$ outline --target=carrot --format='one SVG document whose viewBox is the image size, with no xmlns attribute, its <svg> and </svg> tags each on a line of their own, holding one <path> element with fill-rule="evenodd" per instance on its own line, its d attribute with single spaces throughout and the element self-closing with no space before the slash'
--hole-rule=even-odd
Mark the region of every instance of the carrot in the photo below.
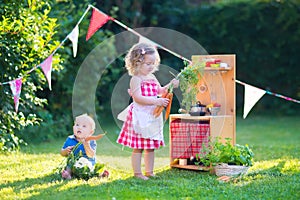
<svg viewBox="0 0 300 200">
<path fill-rule="evenodd" d="M 227 176 L 221 176 L 216 179 L 218 180 L 224 180 L 222 179 L 227 178 Z"/>
<path fill-rule="evenodd" d="M 230 181 L 231 177 L 229 176 L 222 176 L 217 179 L 217 180 L 226 182 Z"/>
<path fill-rule="evenodd" d="M 159 112 L 160 114 L 161 112 L 162 111 L 164 107 L 162 106 L 156 106 L 156 107 L 153 112 L 153 115 L 157 117 Z"/>
<path fill-rule="evenodd" d="M 164 107 L 162 106 L 156 106 L 156 107 L 153 112 L 153 114 L 155 117 L 159 116 L 159 115 L 162 111 Z M 168 94 L 168 92 L 165 92 L 167 93 L 162 94 L 161 98 L 166 98 L 166 97 Z"/>
<path fill-rule="evenodd" d="M 96 136 L 91 136 L 86 138 L 85 141 L 96 140 L 98 140 L 102 138 L 105 134 L 100 134 Z"/>
<path fill-rule="evenodd" d="M 160 114 L 164 109 L 164 107 L 163 106 L 159 106 L 159 107 L 155 113 L 154 112 L 154 117 L 158 117 Z"/>
<path fill-rule="evenodd" d="M 171 108 L 173 96 L 173 83 L 171 84 L 170 85 L 168 89 L 168 93 L 167 98 L 169 99 L 169 103 L 167 107 L 166 106 L 165 120 L 167 120 L 169 116 Z"/>
<path fill-rule="evenodd" d="M 173 93 L 169 93 L 167 97 L 169 99 L 169 103 L 167 107 L 166 106 L 165 120 L 167 120 L 169 116 L 171 108 L 172 101 L 173 97 Z"/>
<path fill-rule="evenodd" d="M 158 110 L 157 109 L 155 113 L 154 111 L 154 116 L 157 117 L 160 115 L 164 108 L 164 106 L 160 106 Z M 168 93 L 166 97 L 164 97 L 170 99 L 168 100 L 171 101 L 173 97 L 173 93 Z M 170 106 L 171 107 L 170 103 L 171 104 L 169 101 L 169 103 L 167 107 Z M 170 109 L 169 107 L 169 111 L 170 113 Z"/>
</svg>

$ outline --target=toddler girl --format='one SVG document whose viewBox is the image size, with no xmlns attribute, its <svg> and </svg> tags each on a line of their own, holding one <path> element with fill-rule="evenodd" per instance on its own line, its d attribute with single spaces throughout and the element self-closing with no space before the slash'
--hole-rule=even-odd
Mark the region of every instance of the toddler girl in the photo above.
<svg viewBox="0 0 300 200">
<path fill-rule="evenodd" d="M 153 116 L 153 111 L 157 105 L 166 107 L 170 100 L 166 98 L 157 98 L 157 96 L 166 92 L 171 83 L 174 87 L 178 87 L 180 81 L 173 79 L 167 86 L 161 87 L 153 73 L 158 70 L 158 67 L 160 63 L 160 57 L 156 49 L 151 45 L 144 43 L 138 43 L 131 48 L 125 58 L 125 66 L 130 76 L 132 76 L 130 83 L 130 94 L 134 100 L 130 106 L 128 113 L 117 141 L 117 143 L 127 146 L 133 149 L 131 159 L 134 176 L 141 179 L 146 180 L 150 177 L 154 176 L 153 170 L 154 166 L 154 149 L 157 149 L 164 145 L 163 132 L 163 117 L 161 113 L 159 117 Z M 144 159 L 145 165 L 145 175 L 142 174 L 141 167 L 141 162 L 142 154 L 145 149 Z"/>
</svg>

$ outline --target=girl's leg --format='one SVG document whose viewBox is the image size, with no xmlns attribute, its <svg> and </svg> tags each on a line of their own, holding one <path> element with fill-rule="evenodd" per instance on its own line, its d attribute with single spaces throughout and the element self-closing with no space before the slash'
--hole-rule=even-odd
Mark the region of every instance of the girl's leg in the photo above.
<svg viewBox="0 0 300 200">
<path fill-rule="evenodd" d="M 146 180 L 149 178 L 145 176 L 142 174 L 141 167 L 141 166 L 142 151 L 144 150 L 141 149 L 134 149 L 132 153 L 131 162 L 132 160 L 132 166 L 134 174 L 134 176 L 141 179 Z"/>
<path fill-rule="evenodd" d="M 144 157 L 145 163 L 145 170 L 146 176 L 151 177 L 155 176 L 153 171 L 154 167 L 154 149 L 148 149 L 146 150 L 145 151 Z"/>
</svg>

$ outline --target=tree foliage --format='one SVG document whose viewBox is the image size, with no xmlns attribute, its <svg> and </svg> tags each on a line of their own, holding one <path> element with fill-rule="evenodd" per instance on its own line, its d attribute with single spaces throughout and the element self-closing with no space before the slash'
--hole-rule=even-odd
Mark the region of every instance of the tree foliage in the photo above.
<svg viewBox="0 0 300 200">
<path fill-rule="evenodd" d="M 237 62 L 237 71 L 236 75 L 237 79 L 244 81 L 254 86 L 298 99 L 300 98 L 299 80 L 295 72 L 298 60 L 296 52 L 300 52 L 300 38 L 299 40 L 300 28 L 299 24 L 300 16 L 300 2 L 283 0 L 279 1 L 272 0 L 264 1 L 258 0 L 256 1 L 239 1 L 232 3 L 228 3 L 216 6 L 193 8 L 190 14 L 191 18 L 190 24 L 194 24 L 189 28 L 194 34 L 196 40 L 201 43 L 210 54 L 236 54 Z M 256 105 L 257 111 L 265 112 L 269 110 L 273 113 L 288 114 L 296 114 L 300 106 L 294 103 L 285 101 L 279 98 L 269 97 L 265 97 Z M 243 91 L 237 90 L 237 105 L 242 108 L 243 104 Z"/>
<path fill-rule="evenodd" d="M 50 5 L 42 0 L 14 1 L 7 0 L 0 4 L 0 11 L 1 15 L 0 24 L 0 67 L 1 65 L 0 77 L 1 83 L 7 83 L 20 77 L 23 77 L 23 82 L 18 113 L 14 112 L 14 104 L 9 84 L 0 85 L 0 150 L 7 151 L 17 150 L 21 141 L 15 134 L 16 130 L 20 130 L 29 125 L 38 124 L 40 120 L 36 114 L 47 102 L 47 99 L 38 96 L 38 91 L 47 90 L 47 85 L 45 77 L 40 67 L 30 73 L 30 70 L 37 66 L 45 60 L 58 45 L 58 41 L 53 40 L 53 36 L 56 32 L 55 30 L 57 26 L 55 18 L 50 18 L 49 13 L 51 9 Z M 53 56 L 53 70 L 58 71 L 62 69 L 61 61 L 59 53 Z"/>
<path fill-rule="evenodd" d="M 79 24 L 79 31 L 77 55 L 75 58 L 73 55 L 72 44 L 70 40 L 66 40 L 63 45 L 63 48 L 59 50 L 64 60 L 63 64 L 64 68 L 57 74 L 56 79 L 52 83 L 52 91 L 42 94 L 48 99 L 48 103 L 43 111 L 38 114 L 45 120 L 38 126 L 26 128 L 26 135 L 19 133 L 24 140 L 38 142 L 51 140 L 60 137 L 65 137 L 72 133 L 73 117 L 76 113 L 72 109 L 73 104 L 72 99 L 74 91 L 74 87 L 75 81 L 85 60 L 92 51 L 106 39 L 112 35 L 110 28 L 106 28 L 112 24 L 109 22 L 100 29 L 86 42 L 86 36 L 89 25 L 89 20 L 92 13 L 90 9 Z M 57 32 L 54 36 L 54 38 L 61 41 L 63 39 L 70 33 L 82 17 L 91 1 L 87 0 L 81 1 L 74 1 L 70 0 L 58 1 L 54 0 L 50 2 L 52 9 L 50 14 L 48 15 L 57 19 Z M 96 94 L 95 108 L 97 112 L 103 112 L 105 105 L 109 103 L 108 98 L 110 95 L 112 85 L 111 83 L 118 78 L 115 74 L 121 74 L 115 71 L 122 71 L 123 67 L 116 67 L 114 70 L 112 66 L 108 66 L 98 84 Z M 86 106 L 86 103 L 76 102 L 76 109 L 90 114 L 90 105 Z M 114 49 L 109 47 L 107 50 L 106 57 L 99 57 L 95 58 L 98 62 L 105 60 L 115 53 Z M 93 66 L 90 66 L 91 72 L 85 80 L 90 81 L 95 80 L 95 76 L 99 76 L 98 71 L 93 69 Z M 85 96 L 87 87 L 85 88 L 80 95 Z M 113 12 L 108 12 L 112 16 L 114 16 Z M 93 81 L 91 84 L 95 84 Z"/>
<path fill-rule="evenodd" d="M 299 0 L 257 0 L 253 1 L 249 0 L 235 0 L 227 1 L 223 0 L 213 1 L 186 0 L 162 1 L 137 0 L 125 1 L 110 1 L 102 0 L 98 2 L 98 7 L 106 11 L 107 9 L 115 6 L 117 9 L 116 13 L 121 21 L 133 28 L 157 26 L 172 29 L 183 33 L 194 39 L 206 49 L 209 54 L 236 54 L 236 78 L 240 80 L 255 86 L 297 99 L 300 99 L 300 91 L 298 78 L 295 74 L 296 67 L 298 62 L 297 54 L 300 50 L 300 41 L 299 37 L 300 31 L 299 25 L 300 15 L 300 4 Z M 280 98 L 275 98 L 266 94 L 263 99 L 257 103 L 254 109 L 259 113 L 269 112 L 280 114 L 295 114 L 299 113 L 299 105 L 292 102 L 288 102 Z M 177 60 L 174 56 L 163 53 L 161 55 L 165 62 L 171 66 L 183 66 L 182 62 Z M 243 90 L 237 83 L 237 109 L 242 110 L 243 106 Z"/>
</svg>

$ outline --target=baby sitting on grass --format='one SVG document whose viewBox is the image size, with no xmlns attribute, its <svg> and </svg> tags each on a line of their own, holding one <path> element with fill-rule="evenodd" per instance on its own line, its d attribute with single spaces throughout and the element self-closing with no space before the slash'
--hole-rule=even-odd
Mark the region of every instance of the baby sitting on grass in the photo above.
<svg viewBox="0 0 300 200">
<path fill-rule="evenodd" d="M 68 136 L 60 152 L 62 156 L 68 157 L 67 161 L 67 165 L 62 172 L 62 178 L 67 179 L 71 179 L 73 175 L 77 176 L 79 178 L 88 178 L 92 176 L 92 175 L 96 175 L 96 171 L 100 168 L 95 169 L 96 161 L 95 154 L 96 156 L 96 149 L 97 145 L 96 140 L 102 138 L 105 134 L 101 134 L 97 136 L 92 136 L 95 130 L 95 123 L 92 117 L 91 117 L 86 114 L 82 114 L 75 118 L 75 122 L 73 128 L 73 135 Z M 103 177 L 108 177 L 109 173 L 108 171 L 104 170 L 100 176 Z M 86 169 L 79 171 L 76 169 L 84 168 L 86 165 L 89 169 L 89 173 Z M 102 164 L 101 168 L 104 166 Z"/>
</svg>

